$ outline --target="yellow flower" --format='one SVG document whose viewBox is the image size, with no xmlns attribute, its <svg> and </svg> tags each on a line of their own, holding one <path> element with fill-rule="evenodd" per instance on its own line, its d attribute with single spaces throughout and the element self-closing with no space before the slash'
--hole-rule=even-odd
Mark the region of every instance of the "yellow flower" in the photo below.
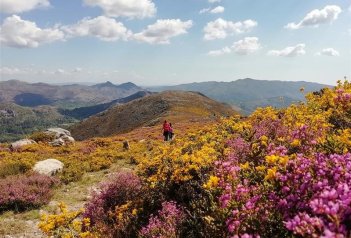
<svg viewBox="0 0 351 238">
<path fill-rule="evenodd" d="M 267 168 L 263 165 L 262 165 L 255 167 L 257 171 L 263 171 Z"/>
<path fill-rule="evenodd" d="M 214 176 L 210 176 L 210 178 L 206 184 L 205 183 L 203 187 L 207 189 L 211 189 L 212 188 L 217 187 L 218 183 L 220 179 L 218 177 Z"/>
<path fill-rule="evenodd" d="M 244 170 L 249 169 L 249 162 L 244 163 L 246 164 L 240 164 L 241 169 L 243 169 Z"/>
<path fill-rule="evenodd" d="M 278 156 L 274 155 L 267 155 L 265 158 L 266 162 L 269 164 L 275 164 L 279 158 Z"/>
<path fill-rule="evenodd" d="M 86 232 L 84 232 L 79 234 L 80 238 L 87 238 L 90 237 L 88 238 L 94 237 L 96 236 L 92 236 L 92 234 L 88 231 Z"/>
<path fill-rule="evenodd" d="M 275 167 L 272 168 L 267 170 L 267 175 L 265 176 L 265 180 L 273 180 L 276 176 L 276 174 L 277 168 Z"/>
<path fill-rule="evenodd" d="M 134 208 L 132 211 L 132 215 L 135 216 L 137 215 L 137 209 Z"/>
<path fill-rule="evenodd" d="M 286 156 L 282 157 L 279 158 L 279 163 L 284 166 L 286 166 L 289 160 L 290 159 Z"/>
<path fill-rule="evenodd" d="M 73 236 L 71 234 L 67 233 L 63 235 L 62 238 L 73 238 Z"/>
<path fill-rule="evenodd" d="M 76 220 L 72 222 L 73 229 L 77 231 L 80 231 L 81 229 L 82 222 L 78 220 Z"/>
<path fill-rule="evenodd" d="M 291 142 L 291 146 L 296 147 L 301 146 L 301 141 L 297 139 L 295 139 Z"/>
</svg>

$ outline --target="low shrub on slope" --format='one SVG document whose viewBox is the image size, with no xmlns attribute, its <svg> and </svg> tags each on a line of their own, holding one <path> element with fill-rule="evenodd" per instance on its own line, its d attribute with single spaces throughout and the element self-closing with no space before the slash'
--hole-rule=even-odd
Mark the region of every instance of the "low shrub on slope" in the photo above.
<svg viewBox="0 0 351 238">
<path fill-rule="evenodd" d="M 88 213 L 94 205 L 105 204 L 103 215 L 94 218 L 84 213 L 67 223 L 55 223 L 55 215 L 50 219 L 43 218 L 41 227 L 47 234 L 59 237 L 85 236 L 92 237 L 257 237 L 350 237 L 351 221 L 351 84 L 346 81 L 337 85 L 334 89 L 326 89 L 307 95 L 307 103 L 291 106 L 282 110 L 270 108 L 259 109 L 246 119 L 234 118 L 226 119 L 215 125 L 207 127 L 154 149 L 152 156 L 145 155 L 137 158 L 138 168 L 133 176 L 140 185 L 127 187 L 125 193 L 139 195 L 126 198 L 114 197 L 115 201 L 106 203 L 111 197 L 101 195 L 98 199 L 94 198 L 85 205 Z M 111 178 L 108 183 L 118 187 L 122 180 Z M 84 225 L 75 230 L 70 226 L 74 221 Z M 102 185 L 103 192 L 106 185 Z"/>
</svg>

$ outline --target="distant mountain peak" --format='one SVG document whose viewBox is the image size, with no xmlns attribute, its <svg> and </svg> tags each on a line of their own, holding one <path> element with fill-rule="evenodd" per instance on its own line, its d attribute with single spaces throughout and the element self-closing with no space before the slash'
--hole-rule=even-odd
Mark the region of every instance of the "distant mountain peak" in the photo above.
<svg viewBox="0 0 351 238">
<path fill-rule="evenodd" d="M 116 87 L 118 86 L 109 81 L 106 81 L 106 82 L 93 85 L 92 87 L 98 88 L 109 87 Z"/>
<path fill-rule="evenodd" d="M 123 83 L 117 86 L 120 88 L 127 89 L 137 88 L 138 86 L 131 82 L 125 82 L 127 83 Z"/>
</svg>

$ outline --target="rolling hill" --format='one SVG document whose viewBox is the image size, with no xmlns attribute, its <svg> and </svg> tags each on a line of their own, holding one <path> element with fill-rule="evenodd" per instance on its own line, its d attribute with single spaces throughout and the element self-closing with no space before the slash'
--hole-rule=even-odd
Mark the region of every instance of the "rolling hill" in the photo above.
<svg viewBox="0 0 351 238">
<path fill-rule="evenodd" d="M 73 108 L 81 106 L 89 106 L 103 103 L 107 103 L 113 100 L 126 97 L 142 90 L 143 89 L 130 82 L 118 85 L 115 85 L 110 82 L 103 83 L 91 86 L 81 85 L 77 84 L 58 86 L 60 85 L 52 85 L 44 83 L 36 83 L 32 84 L 16 80 L 10 80 L 8 81 L 0 82 L 0 102 L 12 102 L 22 106 L 33 107 L 43 105 L 54 105 L 65 108 Z"/>
<path fill-rule="evenodd" d="M 77 139 L 81 140 L 93 137 L 99 137 L 128 132 L 140 127 L 161 124 L 163 120 L 167 119 L 175 124 L 182 121 L 199 121 L 214 120 L 219 116 L 227 116 L 237 113 L 228 105 L 217 102 L 207 97 L 200 93 L 194 92 L 172 91 L 153 94 L 130 102 L 122 105 L 118 105 L 72 126 L 70 130 L 73 136 Z"/>
<path fill-rule="evenodd" d="M 301 81 L 297 82 L 287 81 L 277 81 L 257 80 L 246 78 L 248 79 L 241 79 L 230 82 L 214 82 L 216 81 L 207 82 L 184 84 L 174 86 L 170 86 L 150 88 L 151 91 L 177 90 L 192 91 L 198 91 L 215 100 L 231 104 L 241 108 L 243 113 L 248 114 L 254 111 L 258 107 L 271 106 L 279 108 L 289 106 L 292 102 L 303 101 L 305 93 L 308 92 L 318 91 L 323 88 L 329 86 L 321 84 Z M 304 94 L 299 90 L 304 87 Z"/>
<path fill-rule="evenodd" d="M 0 103 L 0 142 L 12 141 L 15 140 L 20 139 L 27 135 L 39 130 L 47 129 L 48 127 L 57 126 L 63 127 L 64 126 L 76 122 L 76 120 L 60 114 L 57 109 L 51 106 L 40 106 L 33 108 L 27 107 L 23 107 L 13 103 Z"/>
<path fill-rule="evenodd" d="M 64 115 L 67 116 L 75 118 L 79 120 L 85 119 L 93 115 L 97 114 L 106 110 L 114 105 L 127 103 L 131 101 L 151 94 L 150 92 L 144 91 L 140 91 L 127 97 L 114 100 L 108 103 L 105 103 L 92 106 L 75 108 L 76 109 L 60 109 L 59 112 Z"/>
</svg>

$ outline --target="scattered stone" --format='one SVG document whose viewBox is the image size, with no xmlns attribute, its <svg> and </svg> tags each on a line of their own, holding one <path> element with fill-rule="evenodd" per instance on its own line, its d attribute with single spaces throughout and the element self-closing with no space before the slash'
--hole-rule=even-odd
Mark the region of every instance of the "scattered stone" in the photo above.
<svg viewBox="0 0 351 238">
<path fill-rule="evenodd" d="M 137 162 L 134 156 L 131 156 L 130 159 L 130 164 L 137 164 Z"/>
<path fill-rule="evenodd" d="M 125 150 L 129 150 L 130 148 L 129 142 L 127 141 L 123 141 L 123 149 Z"/>
<path fill-rule="evenodd" d="M 49 159 L 45 160 L 37 162 L 33 168 L 33 170 L 41 174 L 52 176 L 58 173 L 59 172 L 61 172 L 64 166 L 64 165 L 61 161 L 54 159 Z"/>
<path fill-rule="evenodd" d="M 23 139 L 12 143 L 10 146 L 10 148 L 12 151 L 16 151 L 20 149 L 25 146 L 33 144 L 37 144 L 36 143 L 34 140 L 28 139 Z"/>
<path fill-rule="evenodd" d="M 12 118 L 16 117 L 16 112 L 10 109 L 3 109 L 5 110 L 0 110 L 0 116 L 2 116 L 6 118 Z"/>
<path fill-rule="evenodd" d="M 57 207 L 59 203 L 56 201 L 50 201 L 48 204 L 48 206 L 53 207 Z"/>
</svg>

